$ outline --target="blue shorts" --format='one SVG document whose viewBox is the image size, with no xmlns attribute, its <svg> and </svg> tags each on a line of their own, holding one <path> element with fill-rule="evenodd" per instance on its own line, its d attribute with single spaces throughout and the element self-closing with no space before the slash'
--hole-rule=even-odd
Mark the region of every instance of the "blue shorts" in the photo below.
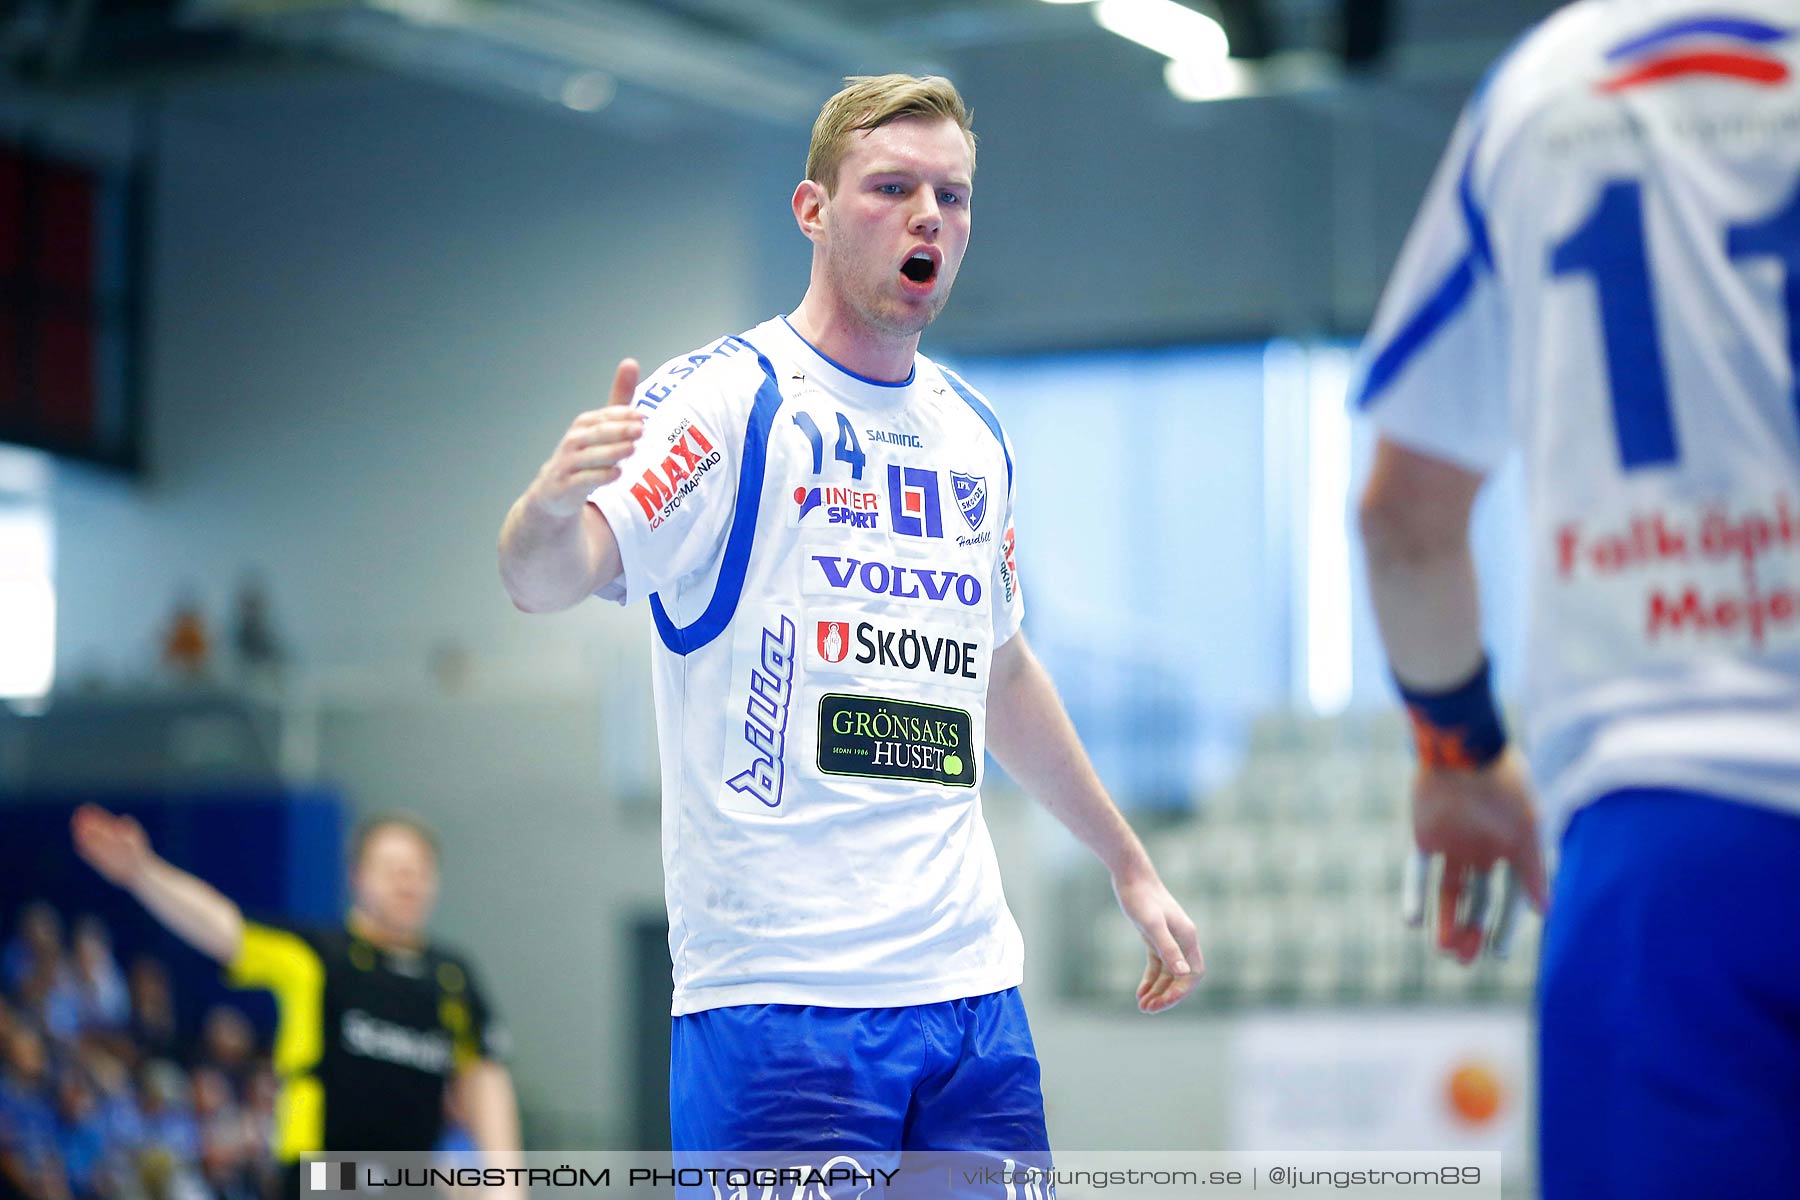
<svg viewBox="0 0 1800 1200">
<path fill-rule="evenodd" d="M 670 1085 L 672 1144 L 675 1151 L 825 1151 L 978 1150 L 1001 1154 L 1048 1150 L 1038 1061 L 1017 987 L 978 997 L 903 1007 L 856 1009 L 774 1004 L 723 1007 L 673 1018 Z"/>
<path fill-rule="evenodd" d="M 1686 1200 L 1694 1196 L 1769 1197 L 1800 1195 L 1800 817 L 1701 794 L 1660 789 L 1612 792 L 1577 813 L 1565 835 L 1546 926 L 1540 977 L 1540 1168 L 1543 1200 Z"/>
</svg>

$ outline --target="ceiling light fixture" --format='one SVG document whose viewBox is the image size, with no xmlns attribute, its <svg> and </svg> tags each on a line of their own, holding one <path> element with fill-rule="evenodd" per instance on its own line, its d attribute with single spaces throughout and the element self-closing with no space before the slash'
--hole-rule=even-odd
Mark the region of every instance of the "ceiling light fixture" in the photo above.
<svg viewBox="0 0 1800 1200">
<path fill-rule="evenodd" d="M 1175 97 L 1186 102 L 1202 102 L 1236 98 L 1248 95 L 1255 91 L 1255 68 L 1237 59 L 1218 59 L 1178 61 L 1171 60 L 1165 64 L 1164 75 L 1166 85 Z"/>
<path fill-rule="evenodd" d="M 559 98 L 566 107 L 577 112 L 597 112 L 611 102 L 617 92 L 617 82 L 608 74 L 596 70 L 572 75 L 562 86 Z"/>
<path fill-rule="evenodd" d="M 1230 48 L 1226 31 L 1215 19 L 1171 0 L 1100 0 L 1094 10 L 1095 19 L 1104 28 L 1179 62 L 1199 63 L 1228 59 Z"/>
</svg>

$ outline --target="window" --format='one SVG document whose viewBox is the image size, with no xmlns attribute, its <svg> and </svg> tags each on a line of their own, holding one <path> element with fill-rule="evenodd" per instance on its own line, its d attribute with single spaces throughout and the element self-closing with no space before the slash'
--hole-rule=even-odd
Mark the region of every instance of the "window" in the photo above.
<svg viewBox="0 0 1800 1200">
<path fill-rule="evenodd" d="M 0 439 L 127 469 L 135 465 L 137 436 L 133 403 L 138 285 L 136 216 L 139 186 L 129 171 L 80 165 L 20 146 L 0 144 Z"/>
<path fill-rule="evenodd" d="M 1293 709 L 1322 715 L 1392 704 L 1391 685 L 1365 590 L 1351 500 L 1363 483 L 1374 444 L 1371 429 L 1352 420 L 1345 399 L 1355 349 L 1349 342 L 1279 342 L 961 361 L 955 365 L 994 402 L 1017 450 L 1019 557 L 1031 641 L 1058 682 L 1081 734 L 1109 786 L 1132 807 L 1182 809 L 1238 766 L 1251 720 L 1264 713 Z M 1483 570 L 1484 617 L 1504 685 L 1521 644 L 1518 472 L 1502 472 L 1478 508 L 1474 539 Z"/>
<path fill-rule="evenodd" d="M 56 600 L 54 587 L 52 520 L 47 506 L 38 501 L 0 497 L 0 699 L 31 700 L 43 698 L 50 690 L 54 669 Z"/>
</svg>

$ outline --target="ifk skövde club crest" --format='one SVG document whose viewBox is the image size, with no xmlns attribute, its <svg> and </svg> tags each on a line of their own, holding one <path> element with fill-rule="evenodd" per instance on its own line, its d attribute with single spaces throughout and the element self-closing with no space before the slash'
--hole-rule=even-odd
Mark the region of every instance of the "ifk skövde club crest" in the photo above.
<svg viewBox="0 0 1800 1200">
<path fill-rule="evenodd" d="M 959 508 L 971 530 L 979 530 L 985 516 L 988 494 L 985 478 L 952 471 L 951 476 L 954 495 Z"/>
</svg>

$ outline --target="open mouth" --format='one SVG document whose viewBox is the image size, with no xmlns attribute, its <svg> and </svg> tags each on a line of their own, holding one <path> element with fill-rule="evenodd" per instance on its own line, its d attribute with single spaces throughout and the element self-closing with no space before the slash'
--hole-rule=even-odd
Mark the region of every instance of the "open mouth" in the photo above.
<svg viewBox="0 0 1800 1200">
<path fill-rule="evenodd" d="M 928 254 L 920 252 L 908 258 L 902 265 L 901 272 L 908 280 L 918 284 L 927 283 L 934 279 L 937 272 L 937 262 Z"/>
</svg>

